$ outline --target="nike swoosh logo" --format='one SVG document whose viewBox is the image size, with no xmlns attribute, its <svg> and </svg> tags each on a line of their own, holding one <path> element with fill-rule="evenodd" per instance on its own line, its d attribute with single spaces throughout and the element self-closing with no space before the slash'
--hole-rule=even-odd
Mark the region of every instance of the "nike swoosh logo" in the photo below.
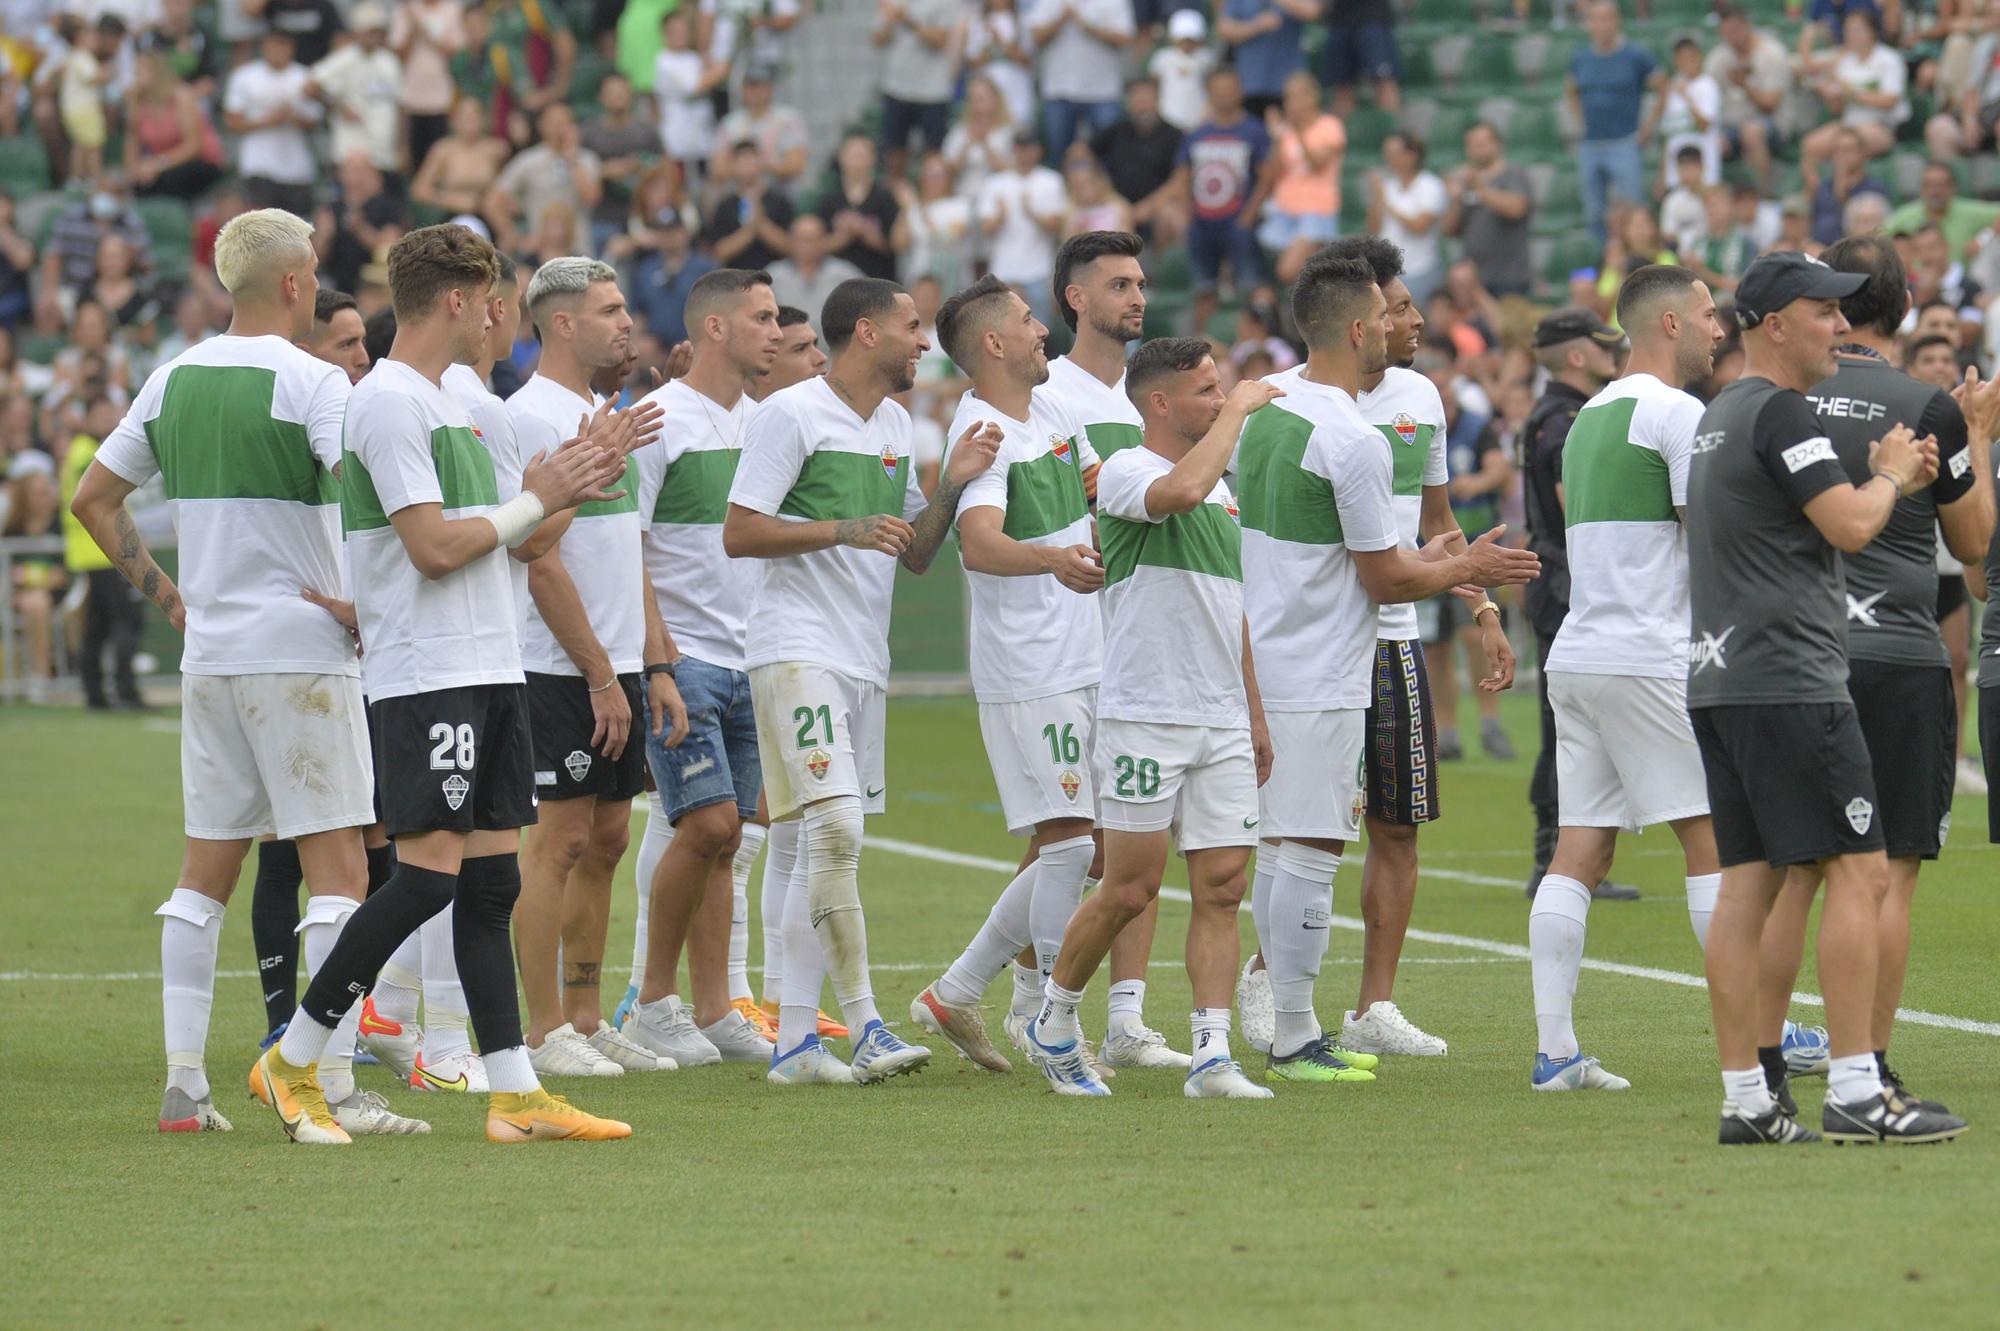
<svg viewBox="0 0 2000 1331">
<path fill-rule="evenodd" d="M 469 1084 L 467 1076 L 462 1073 L 458 1078 L 448 1081 L 440 1078 L 423 1068 L 417 1068 L 417 1075 L 435 1090 L 465 1092 Z"/>
<path fill-rule="evenodd" d="M 1259 824 L 1260 819 L 1245 818 L 1242 822 L 1242 826 L 1246 829 L 1250 829 L 1255 827 Z"/>
<path fill-rule="evenodd" d="M 867 797 L 871 799 L 878 798 L 882 796 L 884 792 L 883 788 L 872 789 L 867 792 Z"/>
<path fill-rule="evenodd" d="M 525 1139 L 531 1139 L 536 1135 L 532 1126 L 524 1126 L 503 1118 L 499 1120 L 507 1127 L 516 1131 Z"/>
<path fill-rule="evenodd" d="M 1302 928 L 1309 931 L 1326 931 L 1331 927 L 1328 925 L 1314 925 L 1307 923 L 1302 925 Z"/>
</svg>

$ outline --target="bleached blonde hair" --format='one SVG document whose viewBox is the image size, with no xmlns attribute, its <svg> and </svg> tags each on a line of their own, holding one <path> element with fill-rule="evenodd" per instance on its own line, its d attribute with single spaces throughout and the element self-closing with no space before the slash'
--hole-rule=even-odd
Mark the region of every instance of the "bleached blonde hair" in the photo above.
<svg viewBox="0 0 2000 1331">
<path fill-rule="evenodd" d="M 220 283 L 233 296 L 248 294 L 248 288 L 287 265 L 302 262 L 312 254 L 314 229 L 310 223 L 283 209 L 268 208 L 242 213 L 226 223 L 219 232 L 214 246 L 214 265 Z"/>
</svg>

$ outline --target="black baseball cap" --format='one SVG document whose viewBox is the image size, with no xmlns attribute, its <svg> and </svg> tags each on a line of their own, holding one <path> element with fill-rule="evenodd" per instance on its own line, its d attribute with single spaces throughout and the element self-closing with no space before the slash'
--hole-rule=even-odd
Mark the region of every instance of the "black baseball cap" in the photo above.
<svg viewBox="0 0 2000 1331">
<path fill-rule="evenodd" d="M 1617 347 L 1624 342 L 1624 335 L 1605 324 L 1597 314 L 1583 307 L 1572 306 L 1559 309 L 1544 317 L 1535 328 L 1533 346 L 1537 349 L 1561 344 L 1580 338 L 1589 338 L 1606 347 Z"/>
<path fill-rule="evenodd" d="M 1756 327 L 1767 317 L 1800 299 L 1843 299 L 1857 292 L 1867 282 L 1867 274 L 1840 272 L 1801 252 L 1784 251 L 1768 254 L 1753 261 L 1738 283 L 1735 301 L 1736 314 L 1744 329 Z"/>
</svg>

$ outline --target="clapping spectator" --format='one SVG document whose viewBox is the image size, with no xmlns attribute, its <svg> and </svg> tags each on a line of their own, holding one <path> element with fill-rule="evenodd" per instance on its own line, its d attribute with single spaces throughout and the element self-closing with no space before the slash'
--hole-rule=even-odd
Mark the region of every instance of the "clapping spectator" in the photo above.
<svg viewBox="0 0 2000 1331">
<path fill-rule="evenodd" d="M 1867 174 L 1867 154 L 1862 137 L 1852 126 L 1831 126 L 1834 131 L 1831 150 L 1832 170 L 1823 174 L 1811 194 L 1812 235 L 1820 245 L 1830 245 L 1849 232 L 1846 228 L 1844 214 L 1849 202 L 1858 195 L 1874 194 L 1886 202 L 1888 190 L 1880 181 Z"/>
<path fill-rule="evenodd" d="M 1415 303 L 1422 306 L 1443 280 L 1444 267 L 1439 235 L 1450 197 L 1442 180 L 1425 167 L 1427 150 L 1422 140 L 1405 131 L 1395 131 L 1383 141 L 1384 170 L 1370 172 L 1366 179 L 1369 193 L 1367 228 L 1402 248 L 1405 264 L 1404 281 Z"/>
<path fill-rule="evenodd" d="M 1321 0 L 1221 0 L 1216 22 L 1217 39 L 1233 49 L 1233 62 L 1243 84 L 1245 106 L 1250 115 L 1260 119 L 1281 104 L 1286 80 L 1304 67 L 1302 44 L 1305 23 L 1321 18 Z"/>
<path fill-rule="evenodd" d="M 973 242 L 976 231 L 971 200 L 956 190 L 951 167 L 942 155 L 933 153 L 922 159 L 915 188 L 902 181 L 892 182 L 900 209 L 891 235 L 896 252 L 903 256 L 903 280 L 907 286 L 924 277 L 934 278 L 942 288 L 957 291 L 970 283 Z"/>
<path fill-rule="evenodd" d="M 1132 43 L 1136 30 L 1132 0 L 1036 0 L 1026 16 L 1030 33 L 1041 59 L 1039 91 L 1047 149 L 1060 154 L 1081 134 L 1087 138 L 1116 121 L 1122 107 L 1124 50 Z"/>
<path fill-rule="evenodd" d="M 1184 234 L 1187 223 L 1185 191 L 1177 187 L 1176 173 L 1183 132 L 1160 117 L 1158 84 L 1148 76 L 1134 80 L 1127 88 L 1125 115 L 1093 138 L 1091 146 L 1117 192 L 1133 205 L 1134 227 L 1154 246 L 1173 244 Z"/>
<path fill-rule="evenodd" d="M 503 251 L 516 249 L 523 220 L 537 227 L 552 203 L 565 203 L 574 215 L 574 239 L 557 254 L 587 254 L 590 240 L 586 210 L 596 205 L 602 191 L 596 155 L 584 148 L 570 107 L 558 101 L 542 111 L 538 121 L 541 142 L 517 155 L 508 163 L 486 195 L 481 212 L 494 229 L 494 241 Z"/>
<path fill-rule="evenodd" d="M 1684 36 L 1675 41 L 1671 53 L 1672 67 L 1661 96 L 1656 100 L 1655 127 L 1661 139 L 1667 182 L 1672 183 L 1674 158 L 1681 149 L 1692 146 L 1701 152 L 1705 184 L 1720 181 L 1724 138 L 1720 123 L 1722 96 L 1719 82 L 1704 70 L 1702 47 L 1694 38 Z"/>
<path fill-rule="evenodd" d="M 723 118 L 718 129 L 718 154 L 746 139 L 754 139 L 761 151 L 764 168 L 781 188 L 789 192 L 803 179 L 808 163 L 809 133 L 805 119 L 795 108 L 776 103 L 774 93 L 775 70 L 769 66 L 753 64 L 745 72 L 740 91 L 740 103 Z"/>
<path fill-rule="evenodd" d="M 1594 0 L 1585 9 L 1590 41 L 1573 55 L 1564 92 L 1583 129 L 1577 148 L 1577 168 L 1581 178 L 1586 226 L 1600 243 L 1608 234 L 1607 213 L 1614 198 L 1635 204 L 1645 196 L 1644 172 L 1639 130 L 1643 103 L 1649 89 L 1657 89 L 1664 81 L 1651 53 L 1625 39 L 1616 0 Z"/>
<path fill-rule="evenodd" d="M 230 76 L 224 103 L 226 127 L 241 138 L 237 148 L 237 166 L 251 207 L 281 207 L 301 217 L 311 216 L 317 164 L 308 131 L 320 118 L 319 104 L 309 95 L 310 72 L 293 58 L 296 43 L 289 33 L 273 30 L 262 38 L 259 60 L 242 64 Z"/>
<path fill-rule="evenodd" d="M 1225 264 L 1236 287 L 1245 289 L 1260 280 L 1262 264 L 1255 234 L 1256 220 L 1274 181 L 1276 165 L 1269 130 L 1244 110 L 1241 80 L 1234 69 L 1224 65 L 1212 71 L 1208 79 L 1209 112 L 1206 121 L 1182 140 L 1178 173 L 1191 217 L 1186 243 L 1196 282 L 1195 327 L 1203 331 L 1215 307 Z"/>
<path fill-rule="evenodd" d="M 660 162 L 641 178 L 633 192 L 624 229 L 607 239 L 603 252 L 607 260 L 632 266 L 649 253 L 658 253 L 673 243 L 687 243 L 688 237 L 683 234 L 677 242 L 668 234 L 670 230 L 686 233 L 690 210 L 684 193 L 683 182 L 678 166 L 670 162 Z"/>
<path fill-rule="evenodd" d="M 964 57 L 966 68 L 988 76 L 1005 99 L 1014 122 L 1024 124 L 1033 123 L 1035 108 L 1032 46 L 1022 16 L 1013 0 L 983 0 L 983 6 L 969 19 Z"/>
<path fill-rule="evenodd" d="M 781 305 L 791 305 L 810 312 L 816 333 L 826 299 L 841 282 L 864 275 L 852 264 L 831 254 L 826 223 L 816 214 L 803 214 L 793 221 L 790 236 L 790 257 L 771 266 L 773 295 Z"/>
<path fill-rule="evenodd" d="M 1897 127 L 1912 114 L 1906 94 L 1907 69 L 1899 52 L 1879 40 L 1879 18 L 1868 10 L 1854 9 L 1847 13 L 1842 23 L 1843 45 L 1814 88 L 1828 113 L 1839 117 L 1838 122 L 1821 125 L 1802 140 L 1801 169 L 1809 188 L 1818 183 L 1822 163 L 1833 153 L 1836 140 L 1845 130 L 1857 135 L 1867 158 L 1883 155 L 1893 146 Z"/>
<path fill-rule="evenodd" d="M 655 62 L 653 91 L 659 114 L 660 140 L 666 156 L 680 163 L 690 179 L 697 179 L 715 148 L 715 109 L 711 94 L 726 83 L 731 66 L 713 58 L 696 44 L 693 18 L 687 6 L 669 13 L 661 22 L 661 50 Z"/>
<path fill-rule="evenodd" d="M 181 79 L 167 54 L 155 49 L 139 56 L 127 98 L 124 143 L 125 171 L 138 194 L 176 197 L 190 201 L 204 194 L 220 177 L 224 161 L 221 139 L 195 91 Z"/>
<path fill-rule="evenodd" d="M 353 39 L 311 67 L 310 92 L 324 102 L 328 111 L 331 159 L 339 163 L 358 150 L 365 153 L 378 170 L 398 179 L 403 173 L 401 131 L 397 102 L 404 84 L 403 64 L 387 44 L 389 18 L 379 0 L 361 0 L 351 11 Z"/>
<path fill-rule="evenodd" d="M 1741 158 L 1751 169 L 1761 187 L 1768 193 L 1772 178 L 1772 155 L 1783 143 L 1778 119 L 1793 83 L 1791 60 L 1782 42 L 1769 33 L 1754 27 L 1741 4 L 1728 0 L 1716 7 L 1720 43 L 1706 56 L 1705 71 L 1715 79 L 1722 92 L 1721 124 L 1728 156 Z"/>
<path fill-rule="evenodd" d="M 986 179 L 994 172 L 1007 169 L 1011 162 L 1015 124 L 1008 104 L 993 81 L 983 74 L 974 74 L 967 82 L 964 98 L 964 114 L 943 139 L 942 156 L 954 175 L 960 195 L 976 201 Z"/>
<path fill-rule="evenodd" d="M 1206 44 L 1206 23 L 1200 11 L 1180 8 L 1169 17 L 1167 28 L 1168 42 L 1152 55 L 1146 68 L 1157 84 L 1159 117 L 1183 132 L 1194 130 L 1203 120 L 1207 111 L 1206 78 L 1220 60 L 1217 51 Z"/>
<path fill-rule="evenodd" d="M 391 17 L 388 45 L 403 64 L 404 76 L 398 99 L 407 120 L 407 165 L 414 171 L 422 169 L 433 147 L 447 135 L 455 90 L 450 73 L 451 60 L 463 49 L 466 38 L 463 5 L 457 0 L 398 0 Z"/>
<path fill-rule="evenodd" d="M 795 214 L 792 205 L 782 192 L 772 188 L 765 172 L 762 154 L 755 141 L 738 141 L 730 155 L 730 170 L 721 182 L 728 189 L 710 211 L 701 239 L 706 250 L 722 266 L 751 270 L 766 269 L 789 252 L 789 228 Z"/>
<path fill-rule="evenodd" d="M 604 240 L 623 225 L 631 204 L 633 185 L 661 155 L 662 147 L 657 126 L 635 111 L 633 90 L 628 80 L 614 69 L 599 83 L 597 104 L 601 113 L 581 126 L 580 137 L 583 147 L 597 156 L 602 193 L 592 215 L 593 252 L 601 248 Z"/>
<path fill-rule="evenodd" d="M 817 212 L 827 226 L 831 253 L 857 268 L 863 275 L 893 280 L 897 271 L 891 236 L 899 209 L 879 169 L 875 143 L 865 134 L 851 133 L 843 139 L 836 153 L 837 179 L 833 188 L 820 199 Z"/>
<path fill-rule="evenodd" d="M 1056 251 L 1070 207 L 1062 177 L 1042 163 L 1041 143 L 1032 129 L 1024 127 L 1016 131 L 1012 166 L 987 178 L 977 204 L 978 221 L 990 241 L 990 272 L 1015 287 L 1045 324 L 1053 315 L 1051 286 Z"/>
<path fill-rule="evenodd" d="M 1301 68 L 1285 81 L 1283 106 L 1266 112 L 1266 127 L 1273 140 L 1277 171 L 1258 237 L 1264 248 L 1275 256 L 1275 275 L 1281 283 L 1292 283 L 1312 253 L 1337 237 L 1340 206 L 1340 169 L 1347 143 L 1346 131 L 1340 119 L 1321 108 L 1319 83 Z"/>
<path fill-rule="evenodd" d="M 1321 82 L 1332 90 L 1333 110 L 1345 120 L 1351 119 L 1356 103 L 1356 85 L 1366 82 L 1372 89 L 1376 106 L 1391 115 L 1400 111 L 1400 57 L 1395 40 L 1395 12 L 1391 0 L 1328 0 L 1326 42 L 1321 53 Z"/>
<path fill-rule="evenodd" d="M 1501 134 L 1492 124 L 1480 120 L 1467 129 L 1463 142 L 1465 160 L 1448 181 L 1448 201 L 1441 224 L 1443 233 L 1457 238 L 1462 254 L 1474 263 L 1486 288 L 1496 296 L 1527 296 L 1533 281 L 1529 248 L 1533 200 L 1532 185 L 1526 170 L 1506 160 Z"/>
<path fill-rule="evenodd" d="M 450 134 L 434 142 L 422 161 L 411 186 L 411 201 L 446 215 L 478 213 L 511 153 L 506 140 L 489 133 L 485 106 L 475 97 L 465 95 L 452 107 L 449 118 Z"/>
<path fill-rule="evenodd" d="M 966 21 L 962 0 L 878 0 L 872 41 L 882 52 L 880 83 L 882 95 L 882 144 L 890 177 L 905 177 L 910 136 L 915 130 L 927 152 L 943 147 L 960 56 L 965 41 Z"/>
</svg>

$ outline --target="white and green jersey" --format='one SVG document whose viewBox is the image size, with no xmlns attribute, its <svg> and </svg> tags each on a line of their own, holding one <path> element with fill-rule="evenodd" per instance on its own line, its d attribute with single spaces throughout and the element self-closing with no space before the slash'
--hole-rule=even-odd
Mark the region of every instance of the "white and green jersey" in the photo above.
<svg viewBox="0 0 2000 1331">
<path fill-rule="evenodd" d="M 1272 377 L 1287 394 L 1248 418 L 1231 461 L 1242 522 L 1243 594 L 1263 704 L 1272 711 L 1365 710 L 1370 702 L 1379 608 L 1366 592 L 1349 552 L 1393 549 L 1400 541 L 1392 498 L 1390 457 L 1347 393 L 1292 372 Z"/>
<path fill-rule="evenodd" d="M 722 527 L 754 404 L 746 394 L 726 410 L 681 380 L 664 385 L 646 398 L 665 412 L 660 438 L 633 454 L 636 499 L 644 531 L 644 564 L 666 624 L 679 650 L 699 660 L 729 670 L 744 670 L 748 612 L 761 578 L 757 560 L 731 558 L 722 547 Z"/>
<path fill-rule="evenodd" d="M 1374 390 L 1361 393 L 1355 401 L 1362 418 L 1387 441 L 1393 472 L 1393 498 L 1399 541 L 1403 548 L 1414 551 L 1421 546 L 1422 489 L 1427 486 L 1443 486 L 1449 481 L 1444 408 L 1436 386 L 1425 374 L 1399 367 L 1390 367 Z M 1411 641 L 1420 636 L 1414 603 L 1395 603 L 1379 608 L 1377 637 L 1391 641 Z M 1291 390 L 1290 377 L 1302 373 L 1302 367 L 1272 378 Z"/>
<path fill-rule="evenodd" d="M 1028 701 L 1097 685 L 1101 669 L 1103 626 L 1098 604 L 1089 596 L 1071 591 L 1050 575 L 999 576 L 967 570 L 971 599 L 971 674 L 976 698 L 984 704 Z M 960 520 L 972 508 L 989 507 L 1001 511 L 1003 534 L 1025 544 L 1061 547 L 1093 544 L 1083 472 L 1099 460 L 1070 418 L 1038 388 L 1032 396 L 1027 420 L 1015 420 L 969 391 L 962 398 L 948 435 L 955 440 L 980 421 L 999 424 L 1005 436 L 993 464 L 965 487 L 958 506 Z"/>
<path fill-rule="evenodd" d="M 473 685 L 523 683 L 516 605 L 509 575 L 510 554 L 503 546 L 438 579 L 427 578 L 417 569 L 390 522 L 391 515 L 413 505 L 437 503 L 448 520 L 482 516 L 498 504 L 495 462 L 474 430 L 470 413 L 450 394 L 404 362 L 384 358 L 351 390 L 339 490 L 363 653 L 362 686 L 371 701 Z"/>
<path fill-rule="evenodd" d="M 155 371 L 95 456 L 98 463 L 135 486 L 161 475 L 179 545 L 178 587 L 187 612 L 183 673 L 217 675 L 288 673 L 356 675 L 360 670 L 349 634 L 322 610 L 300 598 L 300 588 L 311 587 L 333 597 L 343 595 L 335 476 L 349 387 L 345 374 L 277 336 L 222 336 L 199 343 Z"/>
<path fill-rule="evenodd" d="M 1101 719 L 1243 729 L 1250 723 L 1241 665 L 1244 616 L 1242 545 L 1236 504 L 1221 481 L 1191 513 L 1149 517 L 1145 495 L 1153 482 L 1171 471 L 1174 463 L 1143 445 L 1123 450 L 1100 467 L 1098 494 L 1099 533 L 1106 574 L 1107 627 L 1097 713 Z"/>
<path fill-rule="evenodd" d="M 886 398 L 866 421 L 841 400 L 822 375 L 783 389 L 762 401 L 753 414 L 727 502 L 790 521 L 840 521 L 887 513 L 911 520 L 927 506 L 914 474 L 911 419 L 902 406 Z M 809 662 L 886 688 L 889 668 L 888 633 L 897 558 L 877 550 L 839 546 L 765 561 L 763 581 L 748 616 L 745 668 L 784 662 Z"/>
<path fill-rule="evenodd" d="M 1036 390 L 1037 397 L 1046 397 L 1082 431 L 1089 446 L 1100 460 L 1143 442 L 1143 421 L 1126 394 L 1126 381 L 1122 372 L 1116 383 L 1109 386 L 1065 355 L 1050 363 L 1050 379 Z"/>
<path fill-rule="evenodd" d="M 643 664 L 646 581 L 642 564 L 640 519 L 631 458 L 627 457 L 624 474 L 603 488 L 623 494 L 617 499 L 581 503 L 558 545 L 561 561 L 573 581 L 590 626 L 618 674 L 638 672 Z M 598 404 L 538 373 L 505 401 L 523 458 L 553 452 L 576 434 L 578 421 L 594 411 Z M 576 676 L 581 674 L 530 598 L 522 634 L 523 668 L 542 674 Z"/>
<path fill-rule="evenodd" d="M 503 503 L 521 493 L 521 481 L 525 462 L 506 403 L 489 389 L 473 367 L 455 363 L 447 368 L 440 381 L 442 388 L 469 413 L 475 435 L 485 447 L 494 464 L 497 500 Z M 509 580 L 514 593 L 518 628 L 525 619 L 530 601 L 527 564 L 509 557 Z"/>
<path fill-rule="evenodd" d="M 1681 679 L 1686 677 L 1691 618 L 1686 534 L 1675 509 L 1686 506 L 1693 442 L 1705 408 L 1698 399 L 1649 375 L 1636 373 L 1608 385 L 1580 409 L 1563 448 L 1562 477 L 1566 532 L 1572 579 L 1569 611 L 1546 662 L 1549 671 Z"/>
</svg>

